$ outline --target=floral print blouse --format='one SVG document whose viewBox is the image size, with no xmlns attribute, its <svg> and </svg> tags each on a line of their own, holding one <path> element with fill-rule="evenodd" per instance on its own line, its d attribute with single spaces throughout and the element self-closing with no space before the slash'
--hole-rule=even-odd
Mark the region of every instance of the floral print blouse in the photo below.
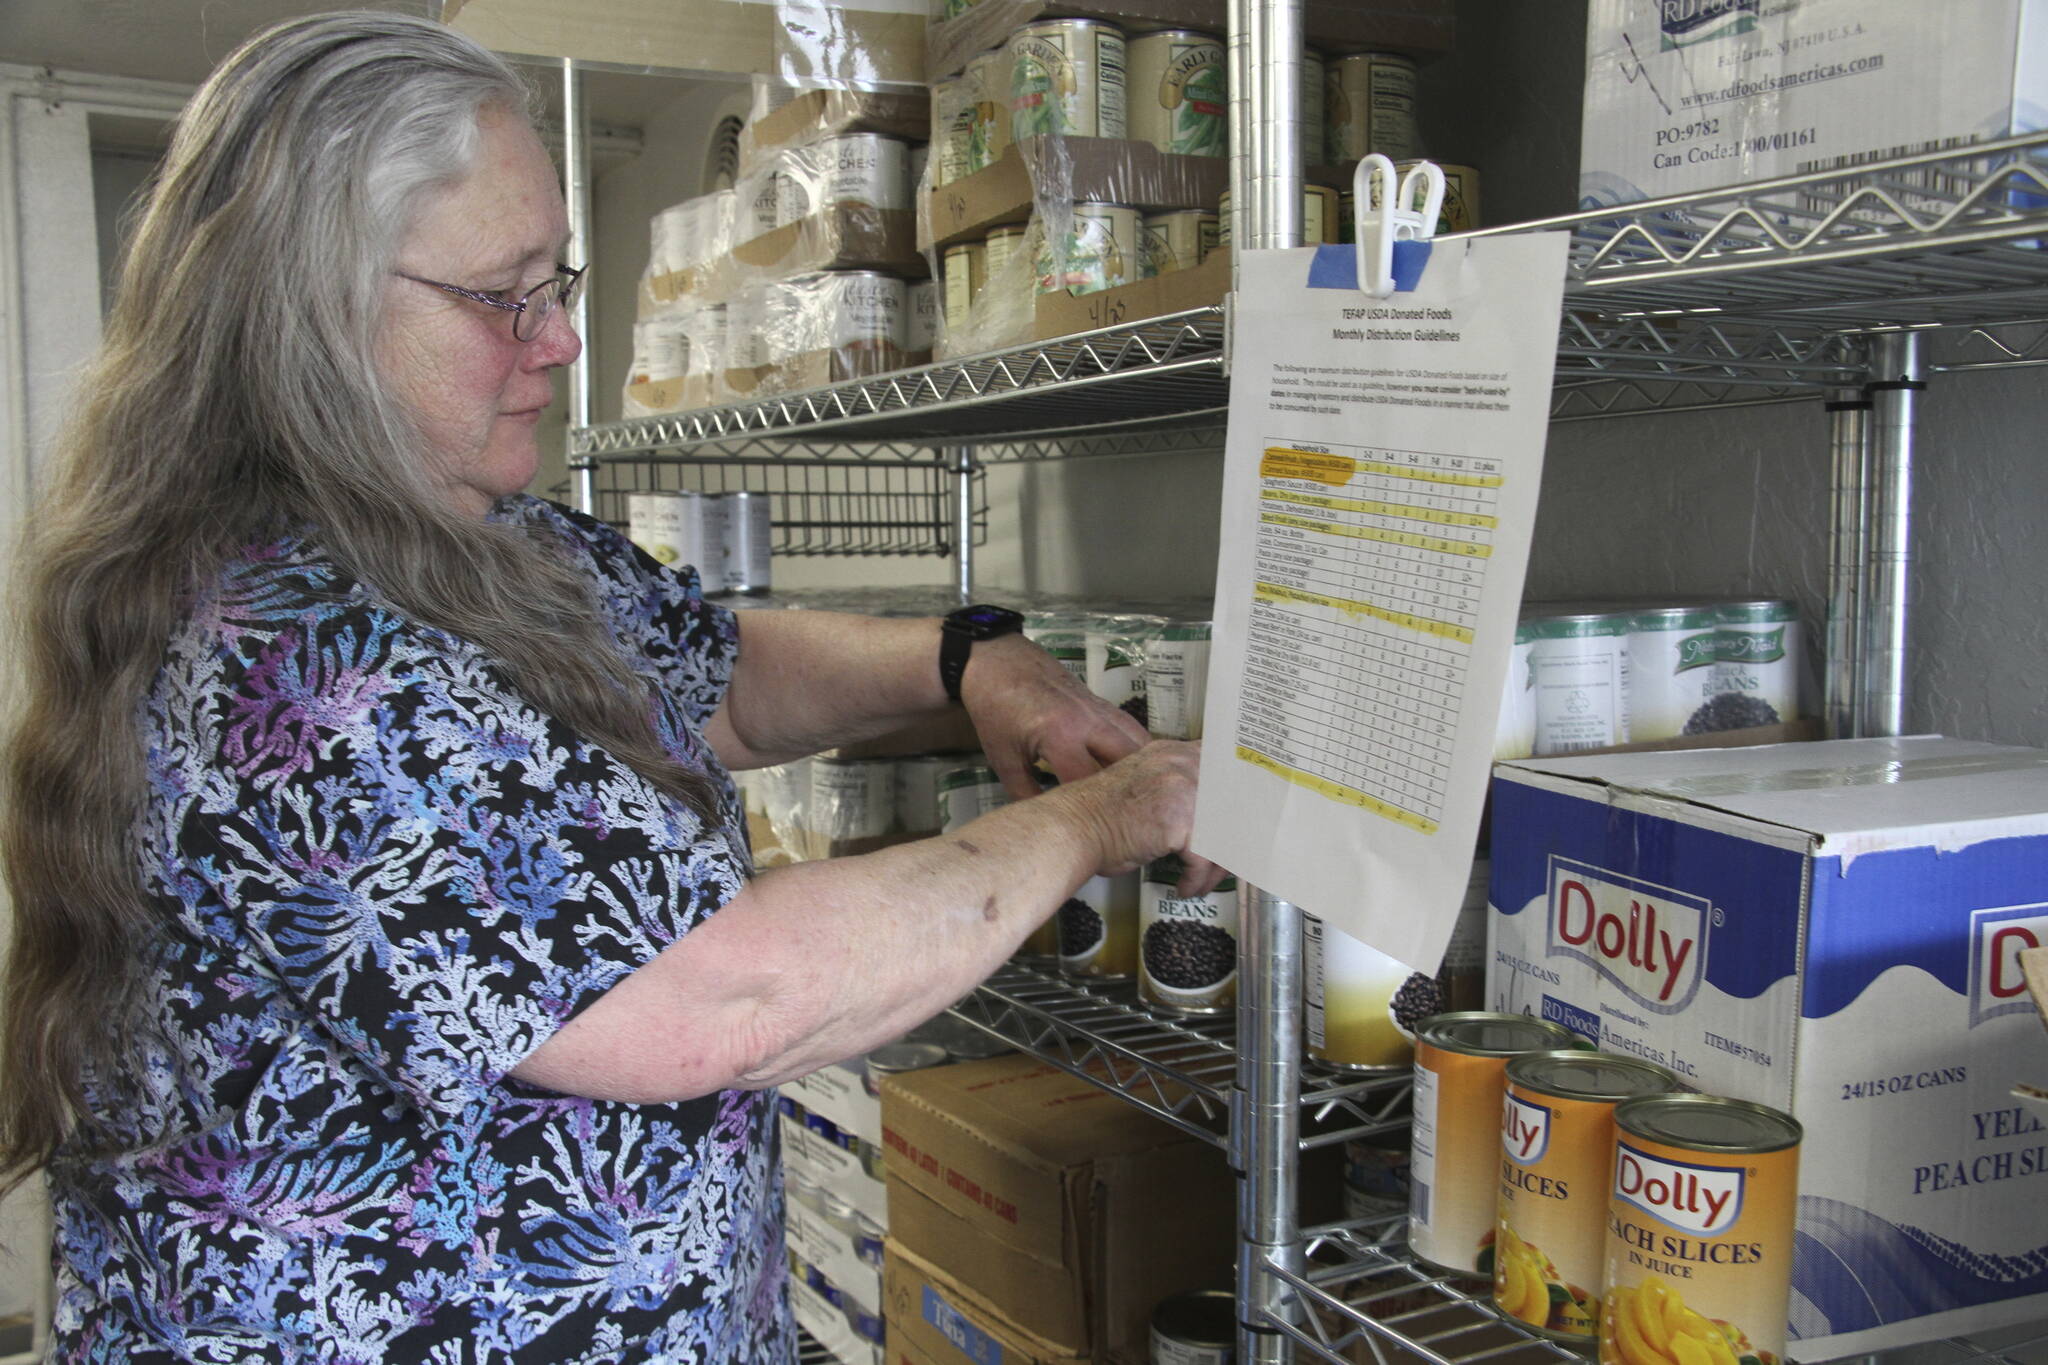
<svg viewBox="0 0 2048 1365">
<path fill-rule="evenodd" d="M 771 1093 L 731 1091 L 680 1104 L 634 1105 L 567 1097 L 514 1081 L 507 1073 L 573 1016 L 736 894 L 750 870 L 740 806 L 700 733 L 728 686 L 739 640 L 733 615 L 703 602 L 693 571 L 670 572 L 601 524 L 529 497 L 495 514 L 545 538 L 587 573 L 608 626 L 657 696 L 658 730 L 672 754 L 710 769 L 726 792 L 719 824 L 709 828 L 622 764 L 522 699 L 479 649 L 403 616 L 300 538 L 252 548 L 235 560 L 173 638 L 141 717 L 151 795 L 137 828 L 141 875 L 175 929 L 150 980 L 144 1019 L 154 1033 L 125 1075 L 95 1078 L 91 1093 L 120 1138 L 117 1151 L 69 1151 L 54 1165 L 57 1360 L 108 1362 L 775 1363 L 793 1360 Z"/>
</svg>

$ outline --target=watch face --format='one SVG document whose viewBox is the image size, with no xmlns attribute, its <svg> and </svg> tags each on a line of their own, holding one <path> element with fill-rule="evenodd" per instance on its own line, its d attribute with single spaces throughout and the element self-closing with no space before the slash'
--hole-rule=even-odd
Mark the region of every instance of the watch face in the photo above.
<svg viewBox="0 0 2048 1365">
<path fill-rule="evenodd" d="M 1018 613 L 1004 608 L 984 605 L 976 605 L 962 608 L 951 614 L 952 618 L 978 629 L 996 629 L 1022 619 Z"/>
</svg>

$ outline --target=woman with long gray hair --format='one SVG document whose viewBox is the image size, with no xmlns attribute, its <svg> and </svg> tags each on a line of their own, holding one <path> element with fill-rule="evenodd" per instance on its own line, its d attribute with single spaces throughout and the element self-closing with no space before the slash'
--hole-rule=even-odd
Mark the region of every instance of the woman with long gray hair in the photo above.
<svg viewBox="0 0 2048 1365">
<path fill-rule="evenodd" d="M 526 495 L 553 370 L 575 358 L 565 209 L 517 78 L 500 60 L 431 22 L 354 12 L 282 24 L 231 54 L 186 110 L 125 258 L 114 308 L 14 568 L 19 676 L 6 742 L 0 837 L 14 918 L 0 1006 L 0 1178 L 46 1176 L 54 1203 L 59 1357 L 100 1361 L 770 1362 L 792 1359 L 769 1086 L 894 1037 L 966 992 L 1085 879 L 1181 848 L 1192 817 L 1195 751 L 1146 739 L 989 609 L 934 622 L 723 610 L 605 526 Z M 755 875 L 729 774 L 896 729 L 962 704 L 1016 795 L 1047 765 L 1064 784 L 933 840 Z"/>
</svg>

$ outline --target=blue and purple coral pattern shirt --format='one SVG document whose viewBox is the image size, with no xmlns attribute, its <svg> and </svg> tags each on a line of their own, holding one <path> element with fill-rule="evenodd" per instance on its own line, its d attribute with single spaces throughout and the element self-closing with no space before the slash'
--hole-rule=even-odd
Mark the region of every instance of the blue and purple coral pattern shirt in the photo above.
<svg viewBox="0 0 2048 1365">
<path fill-rule="evenodd" d="M 406 618 L 299 538 L 248 550 L 202 598 L 170 646 L 142 714 L 151 795 L 137 829 L 142 876 L 175 928 L 148 986 L 144 1019 L 157 1032 L 129 1073 L 92 1087 L 120 1140 L 115 1154 L 68 1153 L 54 1165 L 58 1360 L 101 1362 L 704 1362 L 792 1361 L 771 1095 L 736 1090 L 673 1105 L 629 1105 L 566 1097 L 517 1082 L 507 1073 L 569 1019 L 736 894 L 750 870 L 740 806 L 700 733 L 728 686 L 739 639 L 732 614 L 702 602 L 694 573 L 667 571 L 606 527 L 529 497 L 499 511 L 587 571 L 609 628 L 649 684 L 664 744 L 715 774 L 726 792 L 718 826 L 708 827 L 629 769 L 517 695 L 494 663 L 466 641 Z"/>
</svg>

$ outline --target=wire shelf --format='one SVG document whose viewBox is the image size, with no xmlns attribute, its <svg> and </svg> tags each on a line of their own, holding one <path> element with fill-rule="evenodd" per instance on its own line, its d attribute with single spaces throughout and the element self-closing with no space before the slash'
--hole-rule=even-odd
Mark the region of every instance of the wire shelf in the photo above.
<svg viewBox="0 0 2048 1365">
<path fill-rule="evenodd" d="M 867 451 L 791 460 L 756 445 L 734 453 L 693 452 L 687 455 L 642 453 L 599 462 L 595 470 L 599 518 L 622 527 L 628 523 L 630 494 L 655 490 L 719 492 L 743 489 L 769 495 L 774 556 L 949 556 L 954 550 L 953 472 L 926 451 L 912 449 L 919 458 Z M 986 480 L 977 472 L 973 484 L 975 544 L 984 543 L 987 529 Z"/>
<path fill-rule="evenodd" d="M 951 1011 L 959 1018 L 1046 1062 L 1101 1087 L 1186 1132 L 1227 1150 L 1232 1091 L 1237 1075 L 1236 1016 L 1179 1016 L 1143 1005 L 1132 982 L 1077 982 L 1015 961 L 993 975 Z M 1355 1077 L 1305 1063 L 1302 1084 L 1304 1150 L 1390 1130 L 1406 1123 L 1410 1078 L 1407 1072 Z"/>
<path fill-rule="evenodd" d="M 1586 1358 L 1572 1347 L 1535 1335 L 1494 1308 L 1487 1282 L 1442 1274 L 1417 1264 L 1405 1249 L 1405 1217 L 1392 1217 L 1309 1230 L 1305 1238 L 1305 1273 L 1268 1266 L 1265 1271 L 1287 1287 L 1275 1313 L 1265 1323 L 1293 1339 L 1302 1357 L 1354 1365 L 1547 1365 Z"/>
<path fill-rule="evenodd" d="M 789 395 L 712 408 L 582 428 L 571 432 L 571 454 L 601 456 L 686 447 L 737 438 L 827 433 L 844 438 L 959 443 L 981 438 L 1041 436 L 1135 426 L 1201 412 L 1220 413 L 1229 396 L 1222 371 L 1223 309 L 1210 307 Z"/>
</svg>

